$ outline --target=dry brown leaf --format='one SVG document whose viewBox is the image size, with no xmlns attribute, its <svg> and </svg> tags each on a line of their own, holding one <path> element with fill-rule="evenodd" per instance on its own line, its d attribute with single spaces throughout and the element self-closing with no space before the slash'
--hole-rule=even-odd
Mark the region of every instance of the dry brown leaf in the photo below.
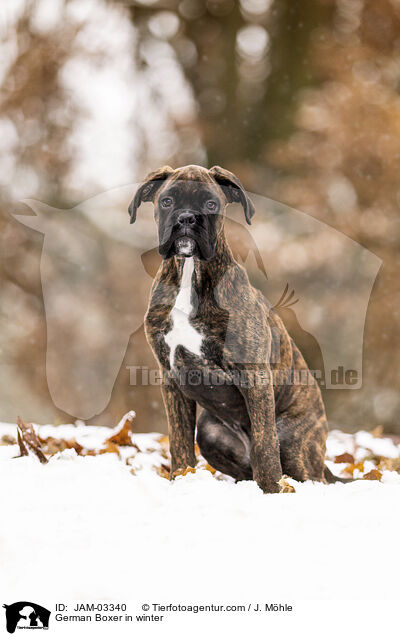
<svg viewBox="0 0 400 636">
<path fill-rule="evenodd" d="M 278 483 L 280 487 L 280 494 L 285 493 L 295 493 L 296 491 L 294 487 L 284 478 L 286 477 L 282 477 L 279 481 Z"/>
<path fill-rule="evenodd" d="M 160 437 L 158 441 L 160 445 L 161 449 L 161 454 L 164 459 L 169 460 L 170 458 L 169 440 L 169 436 L 168 435 L 164 435 Z"/>
<path fill-rule="evenodd" d="M 17 419 L 17 426 L 18 440 L 21 456 L 25 456 L 29 454 L 29 448 L 34 453 L 42 464 L 49 463 L 42 450 L 40 442 L 35 432 L 31 423 L 27 424 L 19 417 Z"/>
<path fill-rule="evenodd" d="M 363 476 L 363 479 L 368 480 L 376 480 L 380 481 L 382 477 L 382 473 L 379 470 L 373 469 Z"/>
<path fill-rule="evenodd" d="M 201 452 L 199 447 L 196 441 L 195 443 L 195 456 L 198 457 L 201 455 Z"/>
<path fill-rule="evenodd" d="M 132 425 L 135 415 L 130 411 L 124 418 L 120 424 L 118 424 L 113 433 L 106 441 L 115 444 L 122 446 L 133 446 L 138 447 L 133 443 L 131 435 L 132 431 Z"/>
<path fill-rule="evenodd" d="M 119 457 L 120 455 L 118 445 L 108 440 L 106 440 L 105 445 L 105 447 L 100 449 L 97 454 L 102 455 L 100 454 L 110 453 L 114 453 L 118 454 Z"/>
<path fill-rule="evenodd" d="M 362 462 L 359 462 L 355 463 L 351 463 L 343 469 L 343 473 L 344 472 L 351 474 L 353 477 L 353 474 L 356 469 L 360 471 L 361 473 L 364 469 L 364 463 Z"/>
<path fill-rule="evenodd" d="M 381 461 L 382 457 L 371 452 L 372 453 L 367 454 L 363 459 L 364 463 L 366 461 L 371 461 L 376 464 L 377 464 Z"/>
<path fill-rule="evenodd" d="M 70 439 L 68 440 L 62 440 L 65 442 L 66 446 L 66 448 L 70 448 L 75 450 L 78 455 L 80 455 L 84 449 L 85 448 L 74 439 Z"/>
<path fill-rule="evenodd" d="M 379 462 L 378 465 L 378 469 L 380 470 L 384 470 L 400 472 L 400 457 L 396 458 L 391 458 L 381 457 Z"/>
<path fill-rule="evenodd" d="M 179 469 L 175 471 L 172 473 L 172 477 L 173 479 L 179 476 L 185 476 L 189 473 L 194 473 L 196 472 L 196 468 L 189 466 L 187 468 L 183 469 Z"/>
<path fill-rule="evenodd" d="M 169 480 L 170 478 L 170 473 L 166 466 L 160 465 L 162 466 L 157 467 L 156 470 L 157 474 L 161 477 Z"/>
<path fill-rule="evenodd" d="M 18 443 L 20 451 L 20 456 L 28 456 L 29 454 L 29 452 L 23 440 L 21 433 L 19 429 L 17 429 L 17 435 Z"/>
<path fill-rule="evenodd" d="M 203 467 L 214 475 L 216 473 L 216 469 L 214 469 L 211 465 L 207 463 L 207 464 Z"/>
<path fill-rule="evenodd" d="M 81 454 L 84 449 L 76 440 L 72 439 L 68 439 L 56 438 L 52 437 L 42 438 L 38 436 L 39 441 L 45 446 L 45 452 L 53 455 L 66 449 L 74 449 L 78 455 Z"/>
<path fill-rule="evenodd" d="M 0 443 L 0 445 L 13 445 L 17 444 L 17 439 L 11 435 L 6 434 L 2 436 Z"/>
<path fill-rule="evenodd" d="M 335 463 L 347 463 L 354 464 L 355 460 L 353 455 L 347 452 L 342 454 L 335 457 L 334 462 Z"/>
<path fill-rule="evenodd" d="M 372 436 L 376 438 L 380 438 L 383 436 L 384 430 L 384 429 L 382 425 L 377 425 L 371 432 Z"/>
<path fill-rule="evenodd" d="M 136 455 L 132 455 L 125 458 L 125 464 L 128 466 L 130 466 L 132 461 L 136 458 Z"/>
</svg>

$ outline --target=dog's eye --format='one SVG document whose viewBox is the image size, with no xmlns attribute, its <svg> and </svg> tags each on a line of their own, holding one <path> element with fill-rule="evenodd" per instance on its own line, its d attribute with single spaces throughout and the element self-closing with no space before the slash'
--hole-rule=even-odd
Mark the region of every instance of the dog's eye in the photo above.
<svg viewBox="0 0 400 636">
<path fill-rule="evenodd" d="M 172 204 L 172 198 L 170 197 L 164 197 L 161 201 L 161 206 L 166 208 L 171 206 Z"/>
<path fill-rule="evenodd" d="M 206 207 L 210 210 L 216 210 L 217 206 L 217 203 L 214 201 L 212 200 L 210 200 L 206 202 Z"/>
</svg>

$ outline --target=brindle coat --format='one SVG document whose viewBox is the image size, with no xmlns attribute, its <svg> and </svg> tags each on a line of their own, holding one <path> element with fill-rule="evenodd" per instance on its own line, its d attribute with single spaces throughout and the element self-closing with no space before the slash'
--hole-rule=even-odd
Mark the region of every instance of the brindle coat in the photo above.
<svg viewBox="0 0 400 636">
<path fill-rule="evenodd" d="M 129 209 L 132 223 L 141 201 L 153 201 L 159 229 L 159 249 L 164 259 L 156 276 L 145 321 L 147 339 L 160 365 L 163 379 L 162 390 L 168 420 L 172 466 L 171 473 L 196 464 L 194 448 L 197 404 L 203 409 L 197 421 L 197 441 L 202 454 L 214 468 L 239 480 L 254 479 L 265 493 L 279 492 L 279 479 L 285 474 L 299 480 L 331 481 L 333 477 L 323 463 L 328 426 L 320 391 L 303 358 L 279 317 L 260 292 L 251 286 L 245 269 L 235 261 L 224 236 L 223 212 L 227 204 L 234 201 L 241 202 L 248 224 L 255 209 L 237 178 L 231 173 L 218 167 L 207 170 L 198 166 L 187 166 L 176 170 L 166 167 L 149 175 L 137 191 Z M 172 328 L 171 315 L 180 287 L 186 256 L 178 252 L 176 237 L 191 237 L 195 246 L 191 287 L 191 311 L 187 321 L 202 337 L 200 355 L 191 351 L 187 344 L 176 346 L 171 369 L 171 351 L 166 339 Z"/>
</svg>

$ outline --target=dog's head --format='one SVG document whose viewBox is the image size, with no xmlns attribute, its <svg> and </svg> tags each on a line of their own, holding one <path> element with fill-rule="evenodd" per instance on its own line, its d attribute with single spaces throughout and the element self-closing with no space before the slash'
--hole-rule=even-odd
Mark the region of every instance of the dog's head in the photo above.
<svg viewBox="0 0 400 636">
<path fill-rule="evenodd" d="M 131 223 L 135 221 L 138 208 L 143 201 L 153 201 L 155 210 L 155 218 L 158 225 L 159 237 L 159 252 L 164 259 L 176 256 L 186 257 L 195 255 L 201 259 L 207 261 L 213 258 L 218 237 L 222 227 L 225 207 L 228 203 L 238 202 L 242 205 L 247 223 L 250 224 L 255 210 L 242 185 L 234 174 L 222 168 L 215 166 L 209 170 L 200 166 L 190 165 L 173 170 L 168 165 L 150 174 L 139 187 L 129 207 Z"/>
</svg>

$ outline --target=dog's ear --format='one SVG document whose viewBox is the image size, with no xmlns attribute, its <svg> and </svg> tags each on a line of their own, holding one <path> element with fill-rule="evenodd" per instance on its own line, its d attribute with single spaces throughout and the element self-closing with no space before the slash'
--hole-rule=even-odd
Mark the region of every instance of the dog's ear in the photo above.
<svg viewBox="0 0 400 636">
<path fill-rule="evenodd" d="M 255 212 L 254 206 L 238 178 L 234 174 L 219 166 L 213 166 L 209 171 L 209 172 L 216 182 L 220 185 L 223 190 L 227 200 L 230 203 L 237 202 L 242 204 L 247 224 L 251 224 L 251 219 Z"/>
<path fill-rule="evenodd" d="M 164 166 L 156 171 L 149 174 L 138 188 L 132 201 L 130 204 L 128 209 L 130 217 L 130 223 L 135 223 L 137 210 L 143 201 L 153 201 L 156 193 L 163 183 L 174 171 L 170 166 Z"/>
</svg>

